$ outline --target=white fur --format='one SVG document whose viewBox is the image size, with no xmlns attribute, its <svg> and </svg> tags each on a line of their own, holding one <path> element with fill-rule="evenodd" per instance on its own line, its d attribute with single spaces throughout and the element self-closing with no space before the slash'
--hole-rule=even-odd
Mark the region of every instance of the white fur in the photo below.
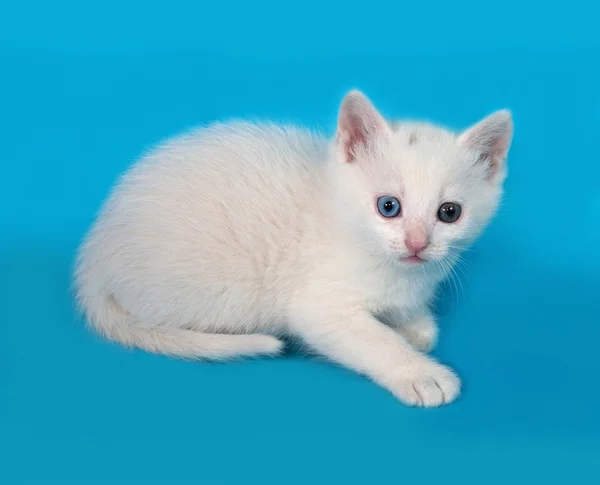
<svg viewBox="0 0 600 485">
<path fill-rule="evenodd" d="M 466 245 L 470 244 L 492 217 L 500 200 L 506 155 L 513 130 L 509 113 L 498 112 L 459 136 L 432 125 L 386 122 L 363 94 L 353 90 L 342 102 L 336 139 L 332 141 L 299 128 L 240 122 L 214 125 L 168 141 L 141 160 L 121 179 L 79 251 L 75 279 L 78 301 L 92 326 L 109 338 L 154 352 L 189 358 L 221 359 L 281 352 L 280 336 L 295 336 L 316 352 L 373 379 L 409 405 L 435 406 L 453 401 L 459 395 L 460 381 L 452 371 L 419 351 L 431 349 L 437 337 L 437 328 L 428 308 L 436 288 Z M 429 236 L 431 244 L 421 255 L 430 261 L 420 266 L 400 260 L 409 254 L 403 242 L 408 230 Z M 377 214 L 376 197 L 391 194 L 402 200 L 402 217 L 386 219 Z M 456 224 L 446 224 L 437 220 L 437 208 L 443 201 L 461 202 L 464 213 Z"/>
</svg>

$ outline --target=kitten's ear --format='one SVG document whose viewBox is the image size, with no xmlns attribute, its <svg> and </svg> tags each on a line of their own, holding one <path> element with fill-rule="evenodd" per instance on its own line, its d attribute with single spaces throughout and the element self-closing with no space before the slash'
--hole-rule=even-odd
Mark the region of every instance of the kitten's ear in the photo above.
<svg viewBox="0 0 600 485">
<path fill-rule="evenodd" d="M 499 174 L 504 173 L 505 163 L 512 140 L 513 130 L 513 123 L 511 113 L 506 110 L 501 110 L 490 115 L 461 134 L 458 138 L 459 143 L 479 153 L 482 162 L 489 164 L 490 172 L 490 178 L 493 179 Z"/>
<path fill-rule="evenodd" d="M 338 119 L 336 139 L 339 151 L 344 161 L 353 163 L 359 150 L 367 148 L 374 137 L 385 135 L 390 131 L 388 124 L 371 103 L 367 97 L 358 90 L 353 90 L 346 95 L 341 104 Z"/>
</svg>

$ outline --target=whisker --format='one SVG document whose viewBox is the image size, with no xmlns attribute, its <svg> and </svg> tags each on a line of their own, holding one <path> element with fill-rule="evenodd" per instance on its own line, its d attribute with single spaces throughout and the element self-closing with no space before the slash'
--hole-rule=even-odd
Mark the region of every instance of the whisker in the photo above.
<svg viewBox="0 0 600 485">
<path fill-rule="evenodd" d="M 453 272 L 451 266 L 448 262 L 444 260 L 440 260 L 440 263 L 444 269 L 448 280 L 450 285 L 451 297 L 455 296 L 454 295 L 452 290 L 454 290 L 456 297 L 456 301 L 458 301 L 458 287 L 456 284 Z"/>
<path fill-rule="evenodd" d="M 468 263 L 464 260 L 460 258 L 459 258 L 456 263 L 456 269 L 461 272 L 464 276 L 468 284 L 472 287 L 473 283 L 472 279 L 473 277 L 471 273 L 470 274 L 471 269 Z"/>
</svg>

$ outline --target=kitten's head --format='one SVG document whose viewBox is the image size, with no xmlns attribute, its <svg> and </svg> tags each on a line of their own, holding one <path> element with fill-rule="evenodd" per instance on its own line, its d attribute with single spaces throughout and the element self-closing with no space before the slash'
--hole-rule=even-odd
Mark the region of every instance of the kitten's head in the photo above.
<svg viewBox="0 0 600 485">
<path fill-rule="evenodd" d="M 349 230 L 359 230 L 362 241 L 374 252 L 410 267 L 454 257 L 480 234 L 496 211 L 502 194 L 502 187 L 506 174 L 506 159 L 512 137 L 512 118 L 508 111 L 496 112 L 458 135 L 429 124 L 407 123 L 390 123 L 383 118 L 364 95 L 357 91 L 351 91 L 344 99 L 340 108 L 336 138 L 332 148 L 331 165 L 335 194 L 336 212 L 341 214 Z"/>
</svg>

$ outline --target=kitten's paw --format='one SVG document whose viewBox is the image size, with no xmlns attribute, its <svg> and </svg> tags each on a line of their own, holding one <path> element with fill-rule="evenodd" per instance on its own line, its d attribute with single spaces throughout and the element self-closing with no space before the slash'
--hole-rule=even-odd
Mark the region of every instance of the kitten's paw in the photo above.
<svg viewBox="0 0 600 485">
<path fill-rule="evenodd" d="M 459 396 L 461 385 L 460 380 L 451 369 L 435 362 L 428 362 L 411 372 L 412 376 L 399 379 L 391 391 L 406 404 L 411 406 L 432 407 L 436 407 L 448 404 L 454 401 Z"/>
<path fill-rule="evenodd" d="M 399 327 L 398 331 L 407 339 L 410 344 L 418 350 L 425 352 L 429 352 L 436 346 L 438 335 L 438 327 L 433 317 L 429 315 L 424 315 L 413 320 Z"/>
</svg>

